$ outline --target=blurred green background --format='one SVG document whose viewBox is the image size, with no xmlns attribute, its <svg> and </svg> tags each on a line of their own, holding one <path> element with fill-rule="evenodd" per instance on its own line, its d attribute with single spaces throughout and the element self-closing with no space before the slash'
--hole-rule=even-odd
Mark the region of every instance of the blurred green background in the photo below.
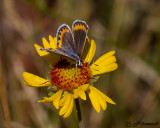
<svg viewBox="0 0 160 128">
<path fill-rule="evenodd" d="M 74 20 L 79 19 L 86 21 L 89 26 L 88 37 L 96 41 L 97 47 L 95 59 L 96 59 L 105 53 L 111 50 L 116 50 L 117 64 L 118 62 L 119 67 L 116 71 L 102 75 L 95 85 L 99 89 L 110 97 L 117 105 L 108 104 L 107 110 L 98 114 L 93 108 L 89 100 L 81 102 L 82 115 L 84 122 L 85 128 L 118 128 L 133 127 L 136 122 L 153 123 L 158 122 L 158 125 L 145 125 L 147 126 L 138 125 L 135 127 L 142 128 L 156 128 L 160 127 L 160 41 L 160 0 L 73 0 L 1 0 L 0 5 L 0 95 L 0 128 L 6 128 L 11 123 L 12 128 L 77 128 L 78 124 L 75 109 L 70 117 L 66 119 L 64 119 L 58 115 L 58 111 L 53 107 L 52 103 L 37 103 L 36 101 L 47 95 L 48 91 L 46 88 L 34 88 L 23 85 L 22 72 L 27 71 L 42 77 L 45 77 L 49 71 L 49 65 L 44 60 L 40 58 L 35 49 L 33 44 L 36 43 L 42 45 L 42 37 L 48 38 L 49 35 L 55 36 L 57 29 L 61 24 L 65 23 L 71 26 Z"/>
</svg>

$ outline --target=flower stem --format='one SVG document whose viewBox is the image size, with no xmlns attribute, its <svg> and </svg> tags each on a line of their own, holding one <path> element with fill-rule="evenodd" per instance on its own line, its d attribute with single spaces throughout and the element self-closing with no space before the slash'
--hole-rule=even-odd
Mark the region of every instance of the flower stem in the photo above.
<svg viewBox="0 0 160 128">
<path fill-rule="evenodd" d="M 78 119 L 79 124 L 79 128 L 84 128 L 83 122 L 81 114 L 80 106 L 78 98 L 76 99 L 75 100 L 76 108 Z"/>
</svg>

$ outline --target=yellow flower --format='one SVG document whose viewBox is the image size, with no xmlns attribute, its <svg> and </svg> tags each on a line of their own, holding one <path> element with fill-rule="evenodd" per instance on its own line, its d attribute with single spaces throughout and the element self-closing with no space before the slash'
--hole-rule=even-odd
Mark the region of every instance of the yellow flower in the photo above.
<svg viewBox="0 0 160 128">
<path fill-rule="evenodd" d="M 40 102 L 52 102 L 56 109 L 60 108 L 59 115 L 63 116 L 65 118 L 69 116 L 72 112 L 74 103 L 74 99 L 79 98 L 79 96 L 82 100 L 86 100 L 86 93 L 88 93 L 91 102 L 94 108 L 97 112 L 100 112 L 101 108 L 106 111 L 107 106 L 107 102 L 111 104 L 116 104 L 110 98 L 100 91 L 91 85 L 92 81 L 96 79 L 95 78 L 94 76 L 105 73 L 110 72 L 117 69 L 118 66 L 116 62 L 115 51 L 112 51 L 105 54 L 93 63 L 91 64 L 93 58 L 96 50 L 96 45 L 94 40 L 89 41 L 88 36 L 87 38 L 85 47 L 87 46 L 88 47 L 88 51 L 84 51 L 82 55 L 82 60 L 85 60 L 82 62 L 82 66 L 76 67 L 75 64 L 71 64 L 66 58 L 62 59 L 60 55 L 39 50 L 39 48 L 43 48 L 35 43 L 35 47 L 39 55 L 52 65 L 50 74 L 51 80 L 44 79 L 40 77 L 24 71 L 23 75 L 24 83 L 29 86 L 36 87 L 38 87 L 49 86 L 50 88 L 53 92 L 51 96 L 49 97 L 44 97 L 43 100 L 37 101 Z M 56 43 L 56 39 L 51 36 L 49 36 L 49 43 L 44 37 L 42 40 L 44 48 L 51 48 L 56 49 L 57 47 Z M 86 50 L 87 48 L 83 48 Z"/>
</svg>

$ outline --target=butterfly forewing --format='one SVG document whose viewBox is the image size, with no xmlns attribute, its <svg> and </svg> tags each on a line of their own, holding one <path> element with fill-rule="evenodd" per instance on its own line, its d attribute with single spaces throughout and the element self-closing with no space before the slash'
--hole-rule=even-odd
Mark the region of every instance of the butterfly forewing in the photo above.
<svg viewBox="0 0 160 128">
<path fill-rule="evenodd" d="M 88 30 L 88 25 L 83 21 L 78 20 L 74 21 L 72 26 L 73 36 L 69 26 L 65 24 L 63 24 L 58 28 L 56 37 L 57 39 L 57 47 L 56 49 L 50 48 L 44 49 L 46 48 L 41 48 L 40 50 L 48 52 L 54 52 L 54 53 L 62 55 L 70 58 L 78 62 L 78 65 L 81 65 L 81 59 L 80 59 L 84 46 L 86 38 L 86 37 Z"/>
<path fill-rule="evenodd" d="M 82 52 L 85 44 L 86 37 L 88 30 L 88 24 L 87 26 L 86 22 L 79 20 L 77 20 L 73 22 L 72 28 L 74 40 L 74 44 L 76 48 L 77 49 L 75 49 L 78 56 L 81 57 Z"/>
<path fill-rule="evenodd" d="M 71 50 L 75 50 L 74 49 L 73 43 L 74 45 L 73 41 L 73 37 L 70 29 L 68 25 L 64 24 L 62 25 L 58 28 L 56 38 L 57 36 L 57 47 L 62 50 L 70 52 Z"/>
<path fill-rule="evenodd" d="M 68 25 L 64 24 L 62 25 L 58 28 L 56 37 L 57 39 L 57 48 L 55 49 L 50 48 L 46 49 L 40 49 L 47 52 L 53 52 L 57 54 L 61 54 L 62 55 L 70 58 L 76 61 L 79 61 L 80 58 L 79 57 L 76 53 L 75 50 L 74 42 L 73 41 L 73 37 L 70 29 Z"/>
</svg>

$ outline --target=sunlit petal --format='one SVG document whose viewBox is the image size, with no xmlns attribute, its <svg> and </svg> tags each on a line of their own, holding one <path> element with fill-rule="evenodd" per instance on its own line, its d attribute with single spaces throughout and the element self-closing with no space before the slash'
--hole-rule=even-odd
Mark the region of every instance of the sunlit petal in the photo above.
<svg viewBox="0 0 160 128">
<path fill-rule="evenodd" d="M 60 106 L 64 106 L 65 102 L 68 97 L 68 92 L 60 101 L 60 103 L 59 101 Z"/>
<path fill-rule="evenodd" d="M 37 44 L 34 44 L 35 48 L 37 52 L 41 57 L 46 56 L 50 54 L 51 53 L 39 50 L 40 48 L 44 48 Z"/>
<path fill-rule="evenodd" d="M 50 34 L 49 36 L 49 39 L 51 48 L 56 49 L 57 48 L 56 37 L 53 38 Z"/>
<path fill-rule="evenodd" d="M 81 99 L 86 100 L 86 96 L 85 91 L 88 89 L 89 85 L 89 84 L 85 84 L 78 87 L 78 88 L 73 90 L 73 95 L 74 99 L 78 98 L 78 95 Z"/>
<path fill-rule="evenodd" d="M 115 56 L 111 56 L 105 59 L 101 62 L 100 61 L 99 65 L 96 65 L 95 68 L 104 67 L 111 64 L 116 62 L 116 57 Z"/>
<path fill-rule="evenodd" d="M 79 89 L 74 89 L 73 92 L 73 97 L 74 99 L 78 98 L 78 93 Z"/>
<path fill-rule="evenodd" d="M 91 45 L 88 53 L 85 59 L 85 63 L 86 62 L 90 63 L 92 60 L 95 54 L 96 48 L 96 44 L 94 40 L 91 40 Z"/>
<path fill-rule="evenodd" d="M 89 39 L 87 35 L 85 45 L 83 50 L 81 58 L 83 59 L 81 60 L 85 60 L 86 57 L 90 48 L 91 44 Z"/>
<path fill-rule="evenodd" d="M 34 44 L 35 47 L 38 54 L 46 61 L 50 64 L 54 65 L 53 66 L 58 63 L 60 59 L 60 55 L 54 53 L 42 51 L 38 49 L 41 48 L 42 48 L 42 47 L 36 44 Z M 43 44 L 45 44 L 45 47 L 49 47 L 48 43 L 47 45 L 48 42 Z M 46 40 L 45 38 L 44 40 Z"/>
<path fill-rule="evenodd" d="M 89 85 L 90 84 L 85 84 L 80 86 L 77 88 L 84 91 L 88 89 Z"/>
<path fill-rule="evenodd" d="M 55 61 L 57 58 L 54 59 L 53 55 L 52 54 L 54 53 L 51 53 L 39 50 L 39 48 L 44 48 L 38 45 L 39 44 L 34 44 L 35 47 L 38 54 L 46 61 L 50 64 L 55 65 L 56 62 L 57 64 L 57 61 Z"/>
<path fill-rule="evenodd" d="M 63 117 L 66 118 L 72 113 L 74 100 L 72 96 L 71 94 L 71 97 L 70 104 L 66 112 Z"/>
<path fill-rule="evenodd" d="M 94 91 L 96 98 L 97 98 L 99 103 L 103 110 L 106 110 L 107 106 L 107 104 L 105 98 L 98 92 L 101 92 L 97 89 L 93 87 L 91 87 L 93 91 L 94 89 L 95 93 Z"/>
<path fill-rule="evenodd" d="M 92 86 L 89 86 L 88 94 L 92 104 L 95 110 L 99 113 L 101 108 L 98 100 L 95 95 L 95 92 L 92 88 Z"/>
<path fill-rule="evenodd" d="M 46 102 L 50 102 L 54 100 L 53 99 L 57 96 L 55 94 L 49 97 L 43 97 L 43 98 Z"/>
<path fill-rule="evenodd" d="M 94 88 L 96 91 L 97 89 L 97 91 L 108 103 L 113 104 L 117 104 L 112 100 L 106 95 L 100 91 L 98 89 Z"/>
<path fill-rule="evenodd" d="M 51 48 L 50 44 L 49 43 L 46 39 L 46 38 L 43 37 L 42 40 L 44 48 Z"/>
<path fill-rule="evenodd" d="M 84 91 L 79 90 L 78 94 L 81 99 L 86 100 L 86 95 Z"/>
<path fill-rule="evenodd" d="M 49 97 L 43 97 L 43 100 L 36 101 L 39 102 L 45 102 L 45 103 L 53 101 L 53 100 L 55 97 L 55 95 L 53 95 Z"/>
<path fill-rule="evenodd" d="M 72 98 L 72 94 L 68 93 L 63 97 L 67 97 L 63 99 L 65 99 L 65 100 L 63 105 L 59 113 L 59 115 L 63 115 L 68 109 L 70 105 L 70 102 L 73 97 Z"/>
<path fill-rule="evenodd" d="M 50 81 L 49 81 L 45 79 L 35 75 L 27 72 L 23 72 L 23 76 L 24 82 L 27 86 L 40 87 L 48 86 L 51 85 Z"/>
<path fill-rule="evenodd" d="M 92 64 L 92 66 L 97 65 L 98 65 L 102 62 L 109 57 L 114 55 L 115 53 L 115 51 L 111 51 L 103 55 Z"/>
<path fill-rule="evenodd" d="M 54 93 L 55 97 L 53 100 L 53 104 L 57 110 L 58 108 L 59 110 L 59 104 L 61 97 L 61 96 L 63 92 L 63 90 L 61 88 L 55 95 Z"/>
<path fill-rule="evenodd" d="M 114 63 L 103 67 L 95 68 L 91 68 L 92 72 L 92 75 L 97 75 L 109 72 L 116 70 L 118 67 L 117 63 Z"/>
<path fill-rule="evenodd" d="M 45 100 L 39 100 L 36 102 L 40 102 L 47 103 L 47 101 Z"/>
</svg>

